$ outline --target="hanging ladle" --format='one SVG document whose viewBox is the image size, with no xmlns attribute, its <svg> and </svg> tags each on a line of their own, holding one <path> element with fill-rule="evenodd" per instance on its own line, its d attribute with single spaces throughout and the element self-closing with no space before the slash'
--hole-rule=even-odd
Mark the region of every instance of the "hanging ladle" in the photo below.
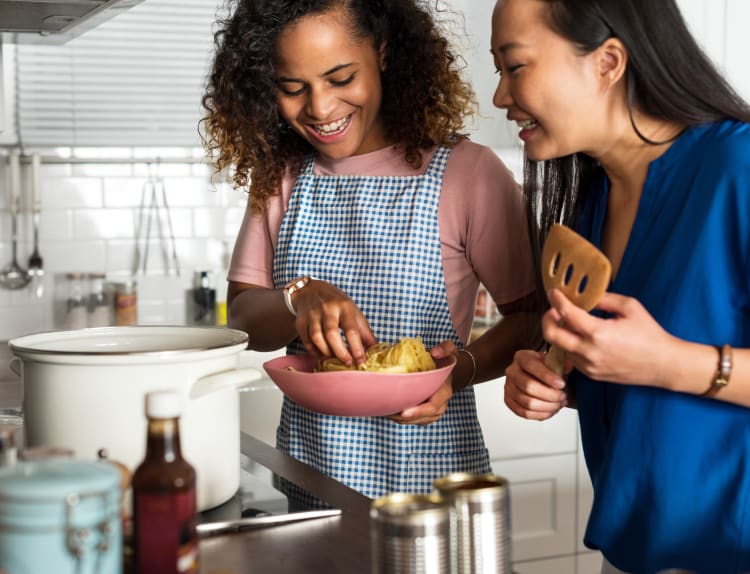
<svg viewBox="0 0 750 574">
<path fill-rule="evenodd" d="M 0 285 L 9 289 L 21 289 L 27 286 L 31 279 L 27 271 L 19 266 L 17 258 L 18 226 L 18 216 L 20 209 L 20 159 L 18 153 L 12 153 L 9 157 L 10 185 L 10 195 L 12 262 L 0 272 Z"/>
</svg>

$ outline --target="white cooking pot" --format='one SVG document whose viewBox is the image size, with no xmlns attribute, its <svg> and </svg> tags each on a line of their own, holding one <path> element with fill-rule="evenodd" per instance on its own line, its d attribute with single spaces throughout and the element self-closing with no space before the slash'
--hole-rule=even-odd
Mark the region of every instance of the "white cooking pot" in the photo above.
<svg viewBox="0 0 750 574">
<path fill-rule="evenodd" d="M 95 459 L 99 450 L 105 447 L 110 458 L 124 463 L 133 471 L 144 458 L 146 438 L 144 396 L 149 391 L 166 389 L 178 391 L 185 400 L 181 420 L 181 443 L 184 456 L 196 468 L 198 508 L 202 510 L 220 505 L 233 496 L 239 487 L 240 465 L 239 388 L 261 378 L 261 372 L 256 368 L 238 369 L 238 355 L 247 346 L 247 335 L 240 331 L 220 327 L 135 326 L 131 327 L 111 327 L 41 333 L 17 338 L 8 342 L 14 355 L 10 366 L 22 376 L 24 389 L 24 421 L 27 447 L 44 445 L 72 448 L 78 458 Z"/>
</svg>

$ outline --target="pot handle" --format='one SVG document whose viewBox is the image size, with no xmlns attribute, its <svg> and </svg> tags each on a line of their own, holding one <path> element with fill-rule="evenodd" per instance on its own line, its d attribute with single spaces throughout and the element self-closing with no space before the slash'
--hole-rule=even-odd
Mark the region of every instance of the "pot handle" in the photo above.
<svg viewBox="0 0 750 574">
<path fill-rule="evenodd" d="M 12 372 L 18 376 L 22 376 L 22 362 L 20 358 L 14 355 L 9 362 L 9 367 Z"/>
<path fill-rule="evenodd" d="M 243 387 L 247 386 L 263 377 L 262 373 L 257 368 L 243 368 L 218 373 L 206 376 L 199 379 L 192 385 L 189 395 L 190 399 L 196 399 L 222 389 L 229 388 L 239 389 Z"/>
</svg>

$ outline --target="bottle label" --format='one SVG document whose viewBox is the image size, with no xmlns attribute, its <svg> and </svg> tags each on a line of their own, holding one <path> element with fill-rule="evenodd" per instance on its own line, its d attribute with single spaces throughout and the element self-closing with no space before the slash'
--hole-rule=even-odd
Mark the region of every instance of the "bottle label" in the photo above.
<svg viewBox="0 0 750 574">
<path fill-rule="evenodd" d="M 196 526 L 196 502 L 194 489 L 186 492 L 172 493 L 134 493 L 135 527 L 135 539 L 137 570 L 140 574 L 172 574 L 197 573 L 199 564 L 198 541 Z"/>
</svg>

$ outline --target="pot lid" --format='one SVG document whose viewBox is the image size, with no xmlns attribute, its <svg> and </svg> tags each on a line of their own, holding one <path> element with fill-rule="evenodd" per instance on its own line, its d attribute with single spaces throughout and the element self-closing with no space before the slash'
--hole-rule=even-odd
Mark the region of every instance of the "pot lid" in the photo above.
<svg viewBox="0 0 750 574">
<path fill-rule="evenodd" d="M 246 347 L 248 338 L 247 334 L 238 330 L 221 327 L 151 326 L 118 326 L 64 331 L 46 332 L 19 337 L 9 341 L 9 345 L 15 354 L 33 358 L 43 355 L 70 356 L 83 356 L 172 355 L 178 355 L 237 346 Z"/>
</svg>

